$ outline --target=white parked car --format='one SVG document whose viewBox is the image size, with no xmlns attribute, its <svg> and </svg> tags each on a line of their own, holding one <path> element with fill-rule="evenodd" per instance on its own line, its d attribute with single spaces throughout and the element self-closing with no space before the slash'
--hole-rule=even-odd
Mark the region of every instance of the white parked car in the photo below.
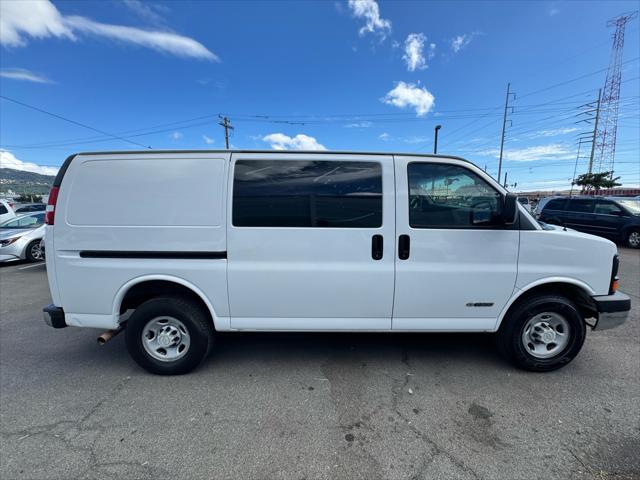
<svg viewBox="0 0 640 480">
<path fill-rule="evenodd" d="M 580 352 L 588 327 L 605 330 L 624 322 L 630 309 L 630 297 L 616 291 L 618 263 L 615 244 L 605 239 L 565 229 L 543 229 L 506 189 L 465 159 L 443 156 L 338 152 L 152 151 L 78 154 L 67 159 L 57 175 L 47 206 L 46 263 L 53 304 L 44 309 L 46 322 L 56 328 L 72 326 L 107 329 L 103 341 L 124 328 L 128 352 L 144 369 L 161 374 L 186 373 L 199 365 L 211 349 L 217 332 L 252 331 L 498 332 L 500 351 L 517 366 L 534 371 L 550 371 L 568 363 Z"/>
<path fill-rule="evenodd" d="M 0 223 L 3 223 L 11 219 L 16 217 L 15 211 L 9 203 L 5 200 L 0 199 Z"/>
<path fill-rule="evenodd" d="M 0 224 L 0 262 L 5 262 L 21 260 L 27 260 L 33 262 L 44 260 L 40 245 L 45 233 L 44 218 L 46 213 L 42 212 L 26 215 L 22 215 L 4 222 Z"/>
</svg>

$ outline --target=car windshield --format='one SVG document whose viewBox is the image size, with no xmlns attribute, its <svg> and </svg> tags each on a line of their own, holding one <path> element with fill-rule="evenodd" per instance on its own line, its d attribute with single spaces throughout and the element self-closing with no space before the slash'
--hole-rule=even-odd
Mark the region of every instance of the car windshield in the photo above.
<svg viewBox="0 0 640 480">
<path fill-rule="evenodd" d="M 617 200 L 618 203 L 627 209 L 631 213 L 634 215 L 640 215 L 640 200 L 634 200 L 630 199 L 628 200 Z"/>
<path fill-rule="evenodd" d="M 0 229 L 14 229 L 35 228 L 40 226 L 44 224 L 44 212 L 39 214 L 31 215 L 27 215 L 16 218 L 6 221 L 0 225 Z"/>
</svg>

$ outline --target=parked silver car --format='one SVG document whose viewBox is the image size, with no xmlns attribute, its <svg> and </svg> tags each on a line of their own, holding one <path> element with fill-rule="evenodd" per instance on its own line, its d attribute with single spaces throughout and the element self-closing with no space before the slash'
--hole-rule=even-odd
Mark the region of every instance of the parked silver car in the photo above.
<svg viewBox="0 0 640 480">
<path fill-rule="evenodd" d="M 45 227 L 44 222 L 45 212 L 41 212 L 27 215 L 23 215 L 0 224 L 0 262 L 6 262 L 20 260 L 27 260 L 33 262 L 44 260 L 40 245 L 45 233 Z"/>
</svg>

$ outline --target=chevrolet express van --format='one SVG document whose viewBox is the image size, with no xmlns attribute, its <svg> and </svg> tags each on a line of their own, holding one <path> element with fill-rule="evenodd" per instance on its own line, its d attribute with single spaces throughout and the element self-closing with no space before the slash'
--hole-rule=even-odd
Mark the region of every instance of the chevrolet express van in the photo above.
<svg viewBox="0 0 640 480">
<path fill-rule="evenodd" d="M 474 164 L 457 157 L 381 153 L 253 151 L 147 151 L 84 153 L 68 157 L 55 179 L 46 213 L 46 264 L 53 304 L 44 309 L 45 321 L 55 329 L 68 326 L 105 329 L 102 342 L 124 329 L 128 353 L 146 370 L 160 374 L 185 374 L 200 364 L 211 349 L 217 332 L 254 331 L 495 332 L 500 351 L 517 366 L 534 371 L 550 371 L 569 363 L 582 348 L 588 326 L 599 331 L 626 321 L 631 299 L 618 291 L 616 246 L 608 240 L 558 227 L 542 227 L 512 195 Z"/>
</svg>

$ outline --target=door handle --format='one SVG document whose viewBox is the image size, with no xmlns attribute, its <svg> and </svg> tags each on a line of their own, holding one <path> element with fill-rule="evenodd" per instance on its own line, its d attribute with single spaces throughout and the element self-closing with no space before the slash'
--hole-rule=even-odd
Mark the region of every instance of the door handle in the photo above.
<svg viewBox="0 0 640 480">
<path fill-rule="evenodd" d="M 381 260 L 383 257 L 383 236 L 378 234 L 372 236 L 372 244 L 371 255 L 374 260 Z"/>
<path fill-rule="evenodd" d="M 409 235 L 404 234 L 399 236 L 398 249 L 398 253 L 399 259 L 403 260 L 407 260 L 410 255 L 410 239 Z"/>
</svg>

